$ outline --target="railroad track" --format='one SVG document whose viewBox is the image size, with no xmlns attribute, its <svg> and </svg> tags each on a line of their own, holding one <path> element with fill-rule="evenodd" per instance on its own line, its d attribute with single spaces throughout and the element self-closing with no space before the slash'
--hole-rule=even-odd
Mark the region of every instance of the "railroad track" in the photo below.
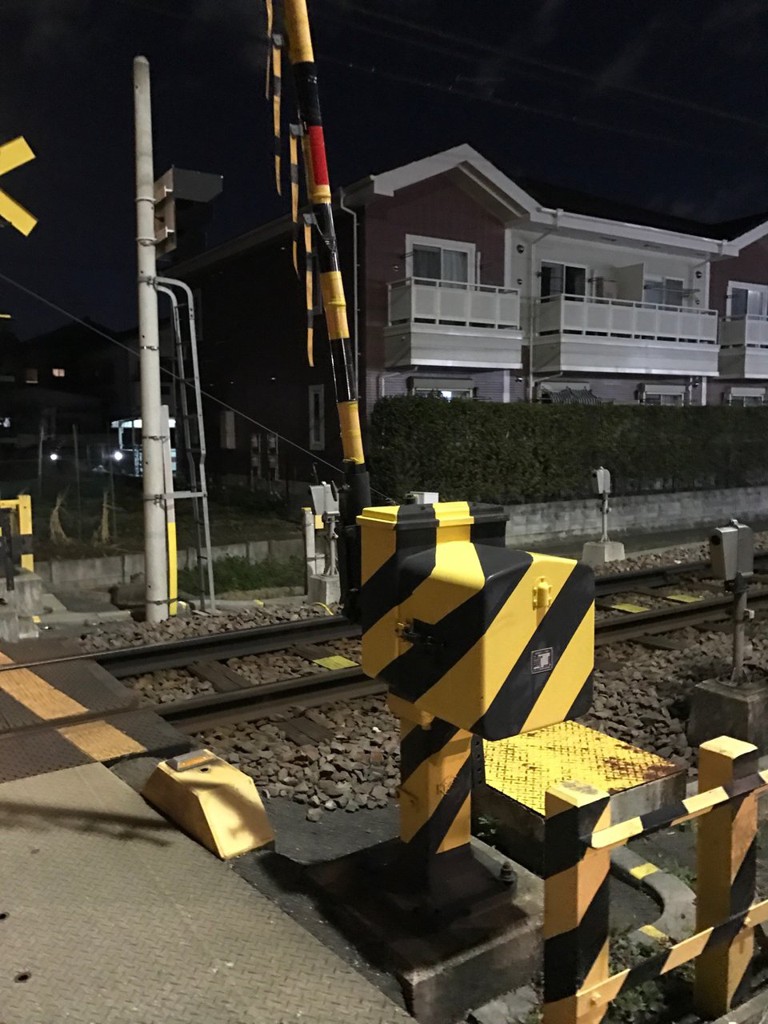
<svg viewBox="0 0 768 1024">
<path fill-rule="evenodd" d="M 666 607 L 626 615 L 622 614 L 606 618 L 596 623 L 595 638 L 596 647 L 674 631 L 690 626 L 698 626 L 727 619 L 732 615 L 733 598 L 729 596 L 722 597 L 703 598 L 692 603 L 672 608 Z M 754 610 L 768 607 L 768 587 L 750 592 L 748 605 Z"/>
<path fill-rule="evenodd" d="M 317 673 L 253 687 L 230 693 L 208 695 L 156 706 L 155 712 L 182 732 L 192 733 L 223 724 L 228 724 L 271 715 L 296 706 L 307 707 L 384 693 L 387 687 L 381 681 L 368 678 L 359 667 L 332 672 Z M 721 621 L 730 617 L 732 610 L 732 599 L 728 596 L 702 599 L 693 604 L 655 609 L 630 615 L 619 614 L 596 623 L 595 642 L 597 647 L 675 631 L 683 628 Z M 750 607 L 755 608 L 768 608 L 768 589 L 760 589 L 750 594 Z"/>
<path fill-rule="evenodd" d="M 176 668 L 183 668 L 198 662 L 217 662 L 360 636 L 361 629 L 340 615 L 252 628 L 139 647 L 132 647 L 0 666 L 0 672 L 21 668 L 33 668 L 70 661 L 94 660 L 118 679 Z M 334 671 L 323 671 L 266 684 L 240 686 L 229 691 L 152 706 L 155 712 L 182 732 L 194 732 L 214 725 L 267 716 L 291 706 L 310 706 L 385 692 L 384 684 L 367 678 L 358 666 Z M 607 616 L 596 623 L 596 646 L 601 647 L 729 618 L 732 605 L 730 596 L 704 597 L 690 604 L 656 608 L 644 612 Z M 701 562 L 611 574 L 596 579 L 597 598 L 630 591 L 639 586 L 652 589 L 668 585 L 688 576 L 705 576 L 710 570 L 709 563 Z M 750 593 L 750 607 L 757 608 L 768 606 L 768 587 Z M 760 568 L 768 562 L 768 552 L 758 554 Z"/>
<path fill-rule="evenodd" d="M 248 629 L 208 635 L 141 647 L 123 648 L 98 653 L 94 656 L 98 663 L 118 679 L 174 668 L 183 668 L 194 662 L 208 660 L 222 661 L 251 655 L 269 653 L 299 645 L 320 644 L 334 640 L 352 638 L 360 635 L 361 629 L 342 616 L 332 616 L 306 620 L 274 624 Z"/>
</svg>

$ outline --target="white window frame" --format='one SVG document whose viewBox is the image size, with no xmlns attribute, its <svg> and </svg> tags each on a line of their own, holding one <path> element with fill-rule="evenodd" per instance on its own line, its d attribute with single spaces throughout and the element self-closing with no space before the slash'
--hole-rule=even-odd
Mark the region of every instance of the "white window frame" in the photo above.
<svg viewBox="0 0 768 1024">
<path fill-rule="evenodd" d="M 313 384 L 308 387 L 309 446 L 310 451 L 323 451 L 325 447 L 325 384 Z M 315 398 L 319 398 L 319 415 L 315 416 Z"/>
<path fill-rule="evenodd" d="M 584 264 L 558 259 L 543 258 L 539 261 L 538 270 L 538 279 L 539 283 L 538 292 L 538 297 L 544 299 L 551 299 L 555 298 L 559 295 L 569 295 L 573 293 L 563 292 L 552 295 L 543 296 L 541 290 L 543 278 L 543 265 L 546 264 L 563 267 L 563 286 L 565 286 L 565 270 L 569 268 L 577 270 L 583 270 L 585 277 L 585 288 L 583 296 L 575 296 L 579 298 L 587 298 L 591 297 L 590 267 Z"/>
<path fill-rule="evenodd" d="M 413 272 L 413 248 L 420 245 L 463 252 L 467 253 L 468 273 L 467 287 L 472 287 L 479 282 L 478 266 L 479 256 L 475 243 L 462 242 L 454 240 L 407 234 L 405 240 L 405 255 L 406 277 L 411 279 L 415 276 Z M 460 284 L 463 282 L 446 282 Z"/>
<path fill-rule="evenodd" d="M 732 306 L 733 291 L 736 289 L 757 291 L 763 295 L 763 306 L 764 312 L 760 314 L 747 314 L 753 316 L 768 316 L 768 284 L 752 282 L 728 281 L 726 313 L 728 317 L 733 317 Z"/>
</svg>

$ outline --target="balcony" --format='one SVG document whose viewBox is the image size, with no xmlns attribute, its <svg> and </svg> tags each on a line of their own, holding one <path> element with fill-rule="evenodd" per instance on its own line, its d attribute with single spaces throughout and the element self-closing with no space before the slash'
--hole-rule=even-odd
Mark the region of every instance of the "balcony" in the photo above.
<svg viewBox="0 0 768 1024">
<path fill-rule="evenodd" d="M 522 332 L 520 328 L 520 297 L 518 291 L 490 286 L 412 278 L 388 284 L 388 325 L 385 329 L 385 365 L 389 368 L 420 366 L 483 368 L 520 368 L 522 364 Z"/>
<path fill-rule="evenodd" d="M 739 379 L 768 379 L 768 317 L 753 315 L 748 315 L 743 317 L 722 319 L 720 327 L 720 349 L 719 368 L 721 377 Z"/>
<path fill-rule="evenodd" d="M 709 376 L 718 375 L 717 313 L 711 310 L 573 295 L 558 295 L 537 300 L 535 313 L 536 333 L 533 354 L 533 367 L 536 372 L 556 373 L 561 371 L 574 372 Z"/>
</svg>

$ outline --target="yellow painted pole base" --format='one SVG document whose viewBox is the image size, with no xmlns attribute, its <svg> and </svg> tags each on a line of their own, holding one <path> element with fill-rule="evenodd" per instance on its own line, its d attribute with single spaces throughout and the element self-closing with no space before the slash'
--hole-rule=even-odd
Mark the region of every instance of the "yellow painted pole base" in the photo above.
<svg viewBox="0 0 768 1024">
<path fill-rule="evenodd" d="M 142 796 L 198 842 L 224 861 L 272 843 L 275 835 L 252 778 L 207 750 L 198 750 L 158 764 L 142 791 Z"/>
</svg>

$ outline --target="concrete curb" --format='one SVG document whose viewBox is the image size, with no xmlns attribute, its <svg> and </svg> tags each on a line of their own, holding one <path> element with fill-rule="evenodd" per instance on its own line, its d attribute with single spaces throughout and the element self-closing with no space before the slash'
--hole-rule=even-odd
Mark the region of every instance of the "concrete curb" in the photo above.
<svg viewBox="0 0 768 1024">
<path fill-rule="evenodd" d="M 631 934 L 632 939 L 644 945 L 655 945 L 669 941 L 676 942 L 691 934 L 695 924 L 695 894 L 692 889 L 675 876 L 662 870 L 626 848 L 619 848 L 611 854 L 611 866 L 613 874 L 623 882 L 646 893 L 662 910 L 660 917 L 651 924 L 642 927 Z"/>
<path fill-rule="evenodd" d="M 768 990 L 763 990 L 739 1007 L 729 1011 L 724 1015 L 711 1022 L 711 1024 L 764 1024 L 768 1019 Z"/>
</svg>

